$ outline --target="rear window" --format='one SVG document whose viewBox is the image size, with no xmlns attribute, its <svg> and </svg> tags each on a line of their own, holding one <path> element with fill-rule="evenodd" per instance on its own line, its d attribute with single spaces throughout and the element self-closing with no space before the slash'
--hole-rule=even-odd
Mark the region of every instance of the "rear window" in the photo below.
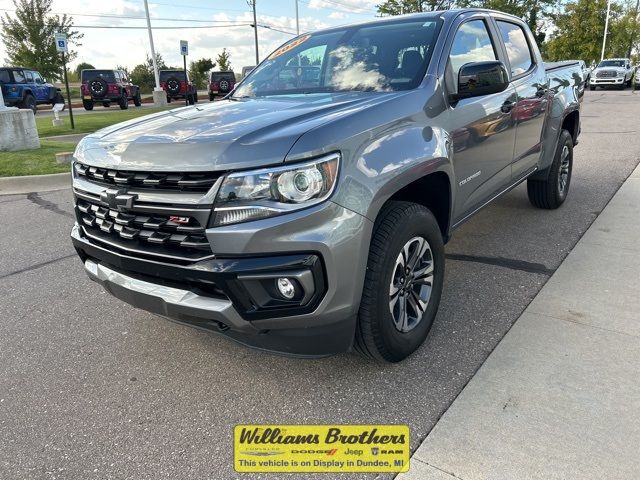
<svg viewBox="0 0 640 480">
<path fill-rule="evenodd" d="M 228 80 L 235 81 L 235 77 L 233 73 L 212 73 L 211 77 L 211 81 L 216 82 L 218 82 L 224 79 L 224 80 Z"/>
<path fill-rule="evenodd" d="M 10 83 L 10 75 L 8 70 L 0 70 L 0 82 L 6 83 Z"/>
<path fill-rule="evenodd" d="M 180 81 L 185 81 L 186 77 L 185 72 L 183 71 L 160 71 L 159 73 L 160 77 L 160 81 L 166 81 L 170 78 L 174 77 Z"/>
<path fill-rule="evenodd" d="M 96 78 L 101 78 L 108 82 L 116 82 L 114 71 L 112 70 L 86 70 L 81 72 L 81 81 L 84 82 L 92 80 Z"/>
</svg>

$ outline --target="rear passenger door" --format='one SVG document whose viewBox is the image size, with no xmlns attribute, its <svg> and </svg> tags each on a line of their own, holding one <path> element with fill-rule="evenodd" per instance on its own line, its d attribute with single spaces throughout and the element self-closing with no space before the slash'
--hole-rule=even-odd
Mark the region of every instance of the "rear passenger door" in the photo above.
<svg viewBox="0 0 640 480">
<path fill-rule="evenodd" d="M 510 110 L 515 99 L 515 91 L 510 85 L 504 92 L 464 99 L 455 102 L 449 101 L 448 130 L 451 134 L 453 147 L 453 163 L 457 190 L 454 208 L 454 223 L 458 223 L 509 185 L 511 181 L 511 166 L 515 141 L 515 125 L 511 117 Z M 448 48 L 448 56 L 445 71 L 445 84 L 448 98 L 457 91 L 457 81 L 460 67 L 468 63 L 495 60 L 502 60 L 502 52 L 494 26 L 488 16 L 483 14 L 476 14 L 458 25 Z"/>
<path fill-rule="evenodd" d="M 532 171 L 538 164 L 541 153 L 542 143 L 542 135 L 548 101 L 548 82 L 544 65 L 537 54 L 537 49 L 533 48 L 533 41 L 521 25 L 515 22 L 500 18 L 496 18 L 496 24 L 501 36 L 509 68 L 511 72 L 511 80 L 517 95 L 516 103 L 512 111 L 512 117 L 516 124 L 516 136 L 512 174 L 514 181 Z"/>
</svg>

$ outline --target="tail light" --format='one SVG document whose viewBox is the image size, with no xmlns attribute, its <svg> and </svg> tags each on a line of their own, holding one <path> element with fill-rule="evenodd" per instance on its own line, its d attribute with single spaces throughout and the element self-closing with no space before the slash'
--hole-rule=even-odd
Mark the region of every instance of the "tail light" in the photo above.
<svg viewBox="0 0 640 480">
<path fill-rule="evenodd" d="M 167 86 L 165 81 L 161 81 L 160 83 L 160 87 L 163 89 L 167 88 L 165 87 Z"/>
<path fill-rule="evenodd" d="M 114 84 L 109 84 L 108 89 L 111 93 L 118 93 L 118 86 Z"/>
<path fill-rule="evenodd" d="M 87 94 L 89 93 L 87 85 L 83 83 L 80 88 L 82 94 Z"/>
<path fill-rule="evenodd" d="M 211 90 L 218 90 L 219 88 L 219 83 L 218 81 L 214 81 L 212 82 L 211 83 Z"/>
<path fill-rule="evenodd" d="M 181 93 L 185 93 L 187 90 L 187 83 L 183 81 L 181 81 L 180 84 L 180 91 Z"/>
</svg>

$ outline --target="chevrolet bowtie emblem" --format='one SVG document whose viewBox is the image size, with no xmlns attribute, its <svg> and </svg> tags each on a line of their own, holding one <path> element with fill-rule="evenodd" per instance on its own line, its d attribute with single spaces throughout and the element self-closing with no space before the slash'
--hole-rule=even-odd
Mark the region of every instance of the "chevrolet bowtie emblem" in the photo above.
<svg viewBox="0 0 640 480">
<path fill-rule="evenodd" d="M 102 202 L 108 204 L 109 208 L 121 211 L 133 208 L 134 203 L 138 196 L 135 194 L 128 194 L 126 190 L 122 189 L 107 189 L 100 193 L 100 198 Z"/>
</svg>

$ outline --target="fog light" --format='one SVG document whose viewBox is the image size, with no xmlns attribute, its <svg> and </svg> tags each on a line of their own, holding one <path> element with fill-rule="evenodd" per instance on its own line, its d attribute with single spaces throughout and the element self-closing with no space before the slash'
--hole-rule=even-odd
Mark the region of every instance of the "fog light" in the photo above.
<svg viewBox="0 0 640 480">
<path fill-rule="evenodd" d="M 281 278 L 278 278 L 276 282 L 279 293 L 285 298 L 289 300 L 293 299 L 296 293 L 295 287 L 292 281 L 287 278 Z"/>
</svg>

